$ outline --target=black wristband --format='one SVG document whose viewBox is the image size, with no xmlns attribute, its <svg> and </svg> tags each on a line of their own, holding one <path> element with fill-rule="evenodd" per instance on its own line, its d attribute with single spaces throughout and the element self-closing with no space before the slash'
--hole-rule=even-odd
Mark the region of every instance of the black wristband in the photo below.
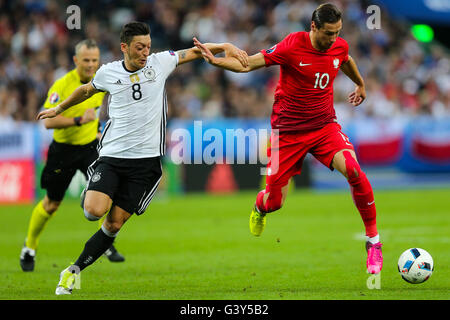
<svg viewBox="0 0 450 320">
<path fill-rule="evenodd" d="M 75 117 L 74 120 L 76 126 L 81 126 L 81 121 L 82 117 L 80 115 L 79 117 Z"/>
</svg>

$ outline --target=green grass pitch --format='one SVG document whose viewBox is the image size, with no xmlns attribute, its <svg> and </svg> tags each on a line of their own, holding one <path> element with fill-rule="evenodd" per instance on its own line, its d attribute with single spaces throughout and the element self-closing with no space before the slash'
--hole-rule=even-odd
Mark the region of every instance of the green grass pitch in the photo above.
<svg viewBox="0 0 450 320">
<path fill-rule="evenodd" d="M 112 264 L 104 256 L 81 273 L 81 290 L 74 290 L 73 296 L 55 296 L 54 291 L 61 271 L 78 257 L 86 241 L 96 230 L 97 224 L 86 220 L 76 201 L 65 201 L 40 238 L 35 272 L 25 273 L 20 270 L 19 256 L 24 240 L 32 205 L 0 206 L 1 217 L 0 232 L 0 299 L 124 299 L 177 300 L 192 299 L 199 300 L 322 299 L 449 299 L 450 277 L 450 189 L 434 190 L 392 191 L 375 191 L 378 214 L 378 226 L 383 244 L 384 266 L 381 275 L 381 289 L 368 290 L 363 234 L 363 224 L 348 192 L 319 193 L 310 191 L 294 191 L 290 193 L 283 208 L 269 216 L 264 234 L 258 238 L 250 235 L 248 225 L 249 214 L 257 191 L 217 196 L 198 194 L 170 198 L 157 194 L 144 215 L 131 218 L 118 235 L 116 246 L 126 257 L 125 263 Z M 402 252 L 411 247 L 419 247 L 428 251 L 434 258 L 435 270 L 431 278 L 423 284 L 411 285 L 402 280 L 397 270 L 397 259 Z"/>
</svg>

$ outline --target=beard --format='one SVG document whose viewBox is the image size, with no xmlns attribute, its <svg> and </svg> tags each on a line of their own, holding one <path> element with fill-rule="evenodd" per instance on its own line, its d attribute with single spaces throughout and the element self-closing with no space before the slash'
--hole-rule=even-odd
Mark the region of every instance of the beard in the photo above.
<svg viewBox="0 0 450 320">
<path fill-rule="evenodd" d="M 126 55 L 127 60 L 130 65 L 135 69 L 137 70 L 141 68 L 141 66 L 139 64 L 139 58 L 137 56 L 135 57 L 132 56 L 130 49 L 128 49 Z"/>
<path fill-rule="evenodd" d="M 331 48 L 333 44 L 334 43 L 330 44 L 319 42 L 318 44 L 321 51 L 325 51 Z"/>
</svg>

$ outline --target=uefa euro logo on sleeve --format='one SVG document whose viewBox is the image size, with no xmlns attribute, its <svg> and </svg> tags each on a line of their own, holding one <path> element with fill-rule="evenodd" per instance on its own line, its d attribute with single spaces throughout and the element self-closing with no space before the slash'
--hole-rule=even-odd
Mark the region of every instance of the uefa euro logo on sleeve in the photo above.
<svg viewBox="0 0 450 320">
<path fill-rule="evenodd" d="M 54 92 L 50 95 L 49 99 L 49 103 L 52 104 L 54 104 L 58 102 L 59 101 L 59 97 L 58 93 Z"/>
<path fill-rule="evenodd" d="M 276 49 L 276 45 L 274 45 L 274 46 L 266 50 L 266 53 L 269 54 L 273 53 Z"/>
</svg>

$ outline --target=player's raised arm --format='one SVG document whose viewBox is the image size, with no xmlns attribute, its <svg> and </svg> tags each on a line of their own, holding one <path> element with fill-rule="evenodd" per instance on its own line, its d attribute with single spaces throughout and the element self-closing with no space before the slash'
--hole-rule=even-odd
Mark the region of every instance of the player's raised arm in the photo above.
<svg viewBox="0 0 450 320">
<path fill-rule="evenodd" d="M 244 67 L 248 66 L 248 56 L 246 52 L 240 49 L 229 43 L 205 43 L 204 46 L 214 54 L 224 52 L 226 57 L 232 57 L 238 60 L 240 64 Z M 201 50 L 197 47 L 193 47 L 188 49 L 177 51 L 179 59 L 178 64 L 181 64 L 195 60 L 203 57 Z"/>
<path fill-rule="evenodd" d="M 260 53 L 253 55 L 248 57 L 248 64 L 246 65 L 242 64 L 236 57 L 230 55 L 223 57 L 215 57 L 214 52 L 210 50 L 206 44 L 203 44 L 194 37 L 193 40 L 196 47 L 200 50 L 203 57 L 207 62 L 215 66 L 232 71 L 237 72 L 248 72 L 265 66 L 265 61 L 264 56 Z"/>
<path fill-rule="evenodd" d="M 341 65 L 340 69 L 356 84 L 356 88 L 353 92 L 349 94 L 348 102 L 354 106 L 358 106 L 363 102 L 366 97 L 365 86 L 364 81 L 358 70 L 357 66 L 353 58 L 349 56 L 348 61 Z"/>
<path fill-rule="evenodd" d="M 96 93 L 99 92 L 92 84 L 91 82 L 83 85 L 74 90 L 72 94 L 66 99 L 54 108 L 47 109 L 42 111 L 37 115 L 36 120 L 40 120 L 49 118 L 53 118 L 60 114 L 69 108 L 80 103 L 89 98 Z"/>
</svg>

